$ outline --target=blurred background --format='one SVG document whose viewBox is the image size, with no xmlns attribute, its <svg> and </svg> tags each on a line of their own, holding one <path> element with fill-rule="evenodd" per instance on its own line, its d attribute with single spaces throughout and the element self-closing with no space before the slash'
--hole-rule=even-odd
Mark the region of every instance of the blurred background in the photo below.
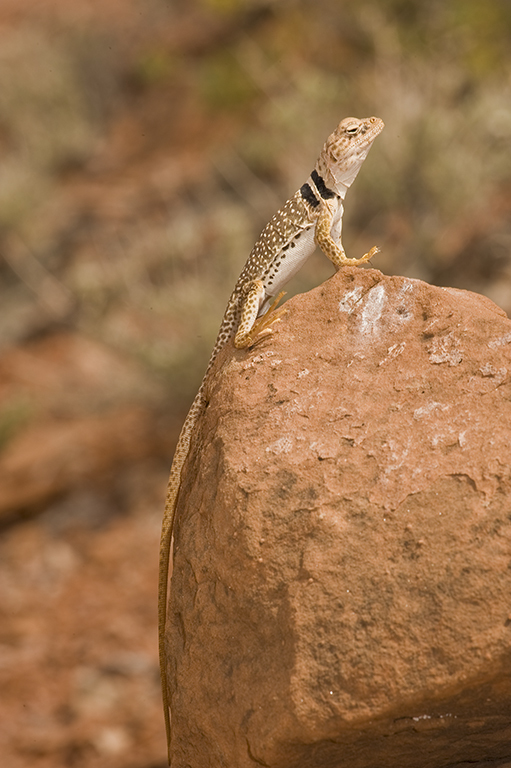
<svg viewBox="0 0 511 768">
<path fill-rule="evenodd" d="M 157 548 L 166 481 L 178 430 L 202 377 L 227 298 L 256 237 L 270 216 L 306 179 L 326 137 L 343 117 L 378 115 L 386 124 L 346 201 L 344 243 L 349 256 L 359 256 L 376 243 L 383 249 L 371 265 L 384 271 L 483 293 L 511 311 L 511 4 L 505 0 L 206 0 L 0 0 L 0 755 L 9 768 L 85 767 L 162 768 L 166 764 L 157 661 L 156 616 Z M 290 286 L 290 294 L 315 286 L 333 272 L 326 258 L 318 253 Z"/>
</svg>

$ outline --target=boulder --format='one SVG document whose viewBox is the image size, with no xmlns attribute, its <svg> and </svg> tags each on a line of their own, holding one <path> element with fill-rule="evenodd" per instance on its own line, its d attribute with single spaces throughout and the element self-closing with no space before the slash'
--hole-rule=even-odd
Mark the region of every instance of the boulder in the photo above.
<svg viewBox="0 0 511 768">
<path fill-rule="evenodd" d="M 368 270 L 345 268 L 320 287 L 290 300 L 273 334 L 246 351 L 227 346 L 218 358 L 209 383 L 209 404 L 197 429 L 186 464 L 177 512 L 174 562 L 167 631 L 173 719 L 172 768 L 335 768 L 439 768 L 447 766 L 502 766 L 511 764 L 511 325 L 502 309 L 480 295 Z"/>
</svg>

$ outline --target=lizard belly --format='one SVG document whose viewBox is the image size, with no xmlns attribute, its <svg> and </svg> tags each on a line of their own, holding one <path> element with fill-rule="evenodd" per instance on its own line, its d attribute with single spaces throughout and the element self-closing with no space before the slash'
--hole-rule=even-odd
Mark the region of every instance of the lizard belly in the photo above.
<svg viewBox="0 0 511 768">
<path fill-rule="evenodd" d="M 263 277 L 265 293 L 267 297 L 272 297 L 281 291 L 286 284 L 300 269 L 314 251 L 316 246 L 314 240 L 314 226 L 312 225 L 306 229 L 301 230 L 289 243 L 287 247 L 283 248 L 275 258 L 270 272 Z M 259 312 L 262 313 L 267 307 L 267 302 L 264 301 Z"/>
</svg>

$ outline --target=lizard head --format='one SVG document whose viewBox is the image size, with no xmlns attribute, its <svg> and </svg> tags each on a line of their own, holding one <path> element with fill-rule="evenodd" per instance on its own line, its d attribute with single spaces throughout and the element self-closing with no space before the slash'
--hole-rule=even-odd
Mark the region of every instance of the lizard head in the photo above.
<svg viewBox="0 0 511 768">
<path fill-rule="evenodd" d="M 349 117 L 342 120 L 326 141 L 316 165 L 317 172 L 324 180 L 327 187 L 332 189 L 343 198 L 347 190 L 354 180 L 374 140 L 384 128 L 384 122 L 380 118 L 374 117 L 360 119 Z"/>
</svg>

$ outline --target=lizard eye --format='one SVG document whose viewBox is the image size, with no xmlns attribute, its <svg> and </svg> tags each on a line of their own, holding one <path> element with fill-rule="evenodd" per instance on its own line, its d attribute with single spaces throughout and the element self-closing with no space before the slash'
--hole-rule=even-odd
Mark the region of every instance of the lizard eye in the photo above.
<svg viewBox="0 0 511 768">
<path fill-rule="evenodd" d="M 359 129 L 359 126 L 355 125 L 351 125 L 346 128 L 346 133 L 350 135 L 354 135 L 358 133 Z"/>
</svg>

